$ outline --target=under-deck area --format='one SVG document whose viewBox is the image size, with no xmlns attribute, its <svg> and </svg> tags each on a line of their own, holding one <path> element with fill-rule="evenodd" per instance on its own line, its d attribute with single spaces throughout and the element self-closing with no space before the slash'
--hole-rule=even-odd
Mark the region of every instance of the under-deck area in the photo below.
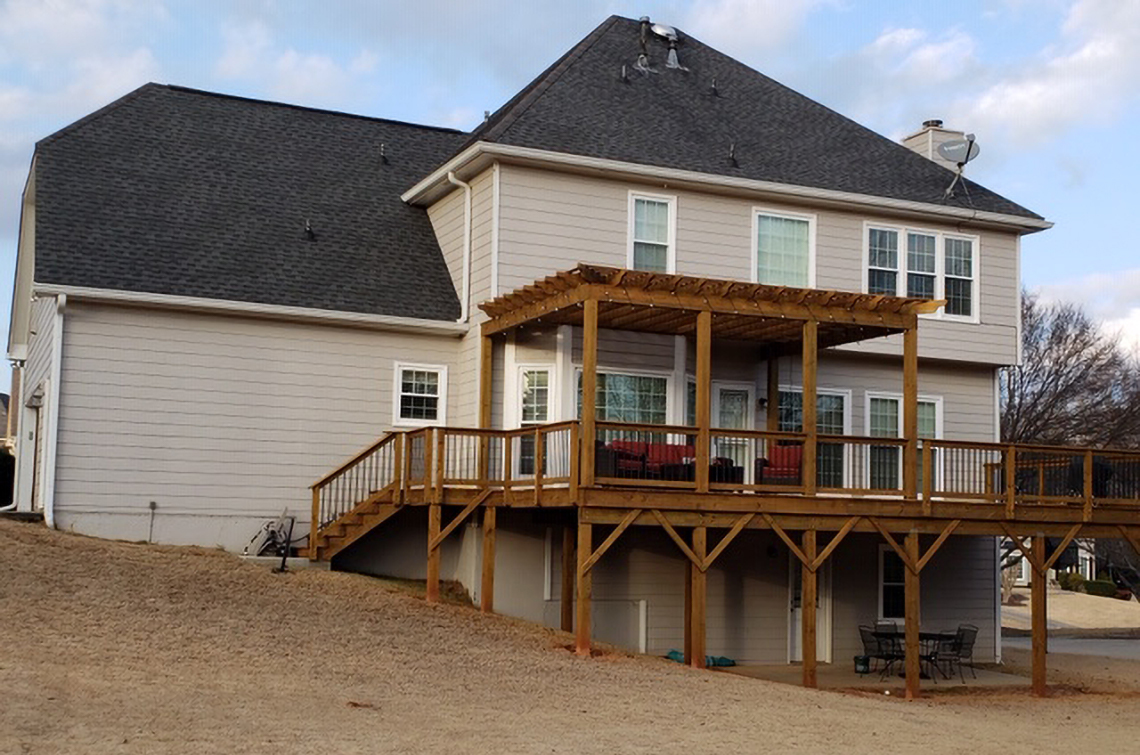
<svg viewBox="0 0 1140 755">
<path fill-rule="evenodd" d="M 389 433 L 314 484 L 310 558 L 330 559 L 407 507 L 425 507 L 427 599 L 438 599 L 441 544 L 474 516 L 481 515 L 480 607 L 494 611 L 496 513 L 515 508 L 548 511 L 561 543 L 560 626 L 576 633 L 577 652 L 588 655 L 591 647 L 592 573 L 614 545 L 635 528 L 652 528 L 664 534 L 684 559 L 683 655 L 688 664 L 705 666 L 709 571 L 750 530 L 768 530 L 796 561 L 802 612 L 798 621 L 802 684 L 816 687 L 819 576 L 853 532 L 881 541 L 904 566 L 905 679 L 908 698 L 918 696 L 921 674 L 922 575 L 942 548 L 957 536 L 1008 537 L 1032 565 L 1034 692 L 1045 694 L 1045 575 L 1074 538 L 1123 538 L 1140 547 L 1140 452 L 973 442 L 919 436 L 918 347 L 919 315 L 936 309 L 941 302 L 751 284 L 583 266 L 486 303 L 480 378 L 480 428 L 433 427 Z M 598 331 L 604 328 L 685 336 L 695 345 L 695 422 L 690 426 L 613 421 L 598 417 Z M 583 331 L 579 419 L 510 429 L 493 428 L 494 339 L 532 323 L 573 324 Z M 820 349 L 891 334 L 902 334 L 901 431 L 895 437 L 821 433 L 817 425 L 817 362 Z M 802 369 L 802 432 L 779 431 L 774 401 L 768 404 L 768 426 L 754 431 L 711 426 L 711 353 L 714 338 L 749 344 L 768 365 L 769 387 L 777 385 L 779 359 L 797 355 Z"/>
</svg>

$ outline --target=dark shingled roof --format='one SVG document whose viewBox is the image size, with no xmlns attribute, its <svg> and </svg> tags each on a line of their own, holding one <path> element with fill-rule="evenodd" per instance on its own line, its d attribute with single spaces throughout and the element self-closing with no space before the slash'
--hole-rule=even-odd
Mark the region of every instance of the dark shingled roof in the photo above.
<svg viewBox="0 0 1140 755">
<path fill-rule="evenodd" d="M 953 172 L 784 86 L 682 32 L 678 53 L 687 72 L 666 68 L 667 43 L 650 33 L 649 59 L 657 73 L 644 74 L 634 68 L 641 47 L 639 22 L 613 15 L 473 132 L 469 142 L 485 141 L 677 169 L 934 204 L 945 204 L 1030 218 L 1040 216 L 969 180 L 968 195 L 960 190 L 948 201 L 943 196 Z M 735 164 L 729 157 L 735 144 Z M 627 82 L 620 76 L 625 65 Z"/>
<path fill-rule="evenodd" d="M 36 282 L 443 320 L 459 317 L 459 301 L 425 210 L 402 203 L 400 193 L 456 150 L 468 135 L 461 132 L 220 95 L 151 83 L 38 143 L 36 153 Z M 312 224 L 315 241 L 305 234 L 306 219 Z"/>
</svg>

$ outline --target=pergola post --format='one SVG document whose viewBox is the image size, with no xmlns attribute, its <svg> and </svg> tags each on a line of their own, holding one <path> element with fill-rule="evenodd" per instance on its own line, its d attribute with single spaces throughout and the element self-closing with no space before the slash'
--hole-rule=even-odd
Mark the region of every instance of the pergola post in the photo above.
<svg viewBox="0 0 1140 755">
<path fill-rule="evenodd" d="M 802 431 L 806 436 L 802 456 L 802 484 L 805 495 L 814 495 L 817 487 L 817 376 L 818 350 L 818 322 L 814 320 L 807 320 L 803 322 L 802 339 Z"/>
<path fill-rule="evenodd" d="M 690 572 L 691 578 L 691 593 L 689 622 L 691 626 L 690 635 L 691 648 L 688 662 L 694 668 L 702 669 L 706 667 L 706 625 L 707 603 L 707 586 L 706 571 L 691 564 Z M 693 527 L 692 538 L 692 549 L 695 556 L 702 561 L 705 557 L 707 546 L 707 528 L 703 526 Z"/>
<path fill-rule="evenodd" d="M 595 477 L 597 365 L 598 343 L 598 312 L 599 302 L 595 299 L 587 299 L 583 306 L 583 358 L 582 385 L 582 423 L 581 453 L 582 463 L 580 471 L 582 485 L 593 486 Z"/>
<path fill-rule="evenodd" d="M 801 566 L 802 573 L 801 586 L 801 624 L 802 636 L 801 647 L 803 687 L 817 688 L 817 613 L 818 573 L 812 567 L 817 555 L 817 532 L 813 529 L 808 529 L 802 533 L 802 550 L 806 560 Z"/>
<path fill-rule="evenodd" d="M 708 492 L 711 442 L 711 364 L 712 314 L 709 310 L 697 313 L 696 324 L 696 418 L 698 432 L 696 445 L 695 478 L 697 492 Z"/>
<path fill-rule="evenodd" d="M 1048 558 L 1046 538 L 1042 535 L 1035 535 L 1032 540 L 1032 545 L 1031 604 L 1032 668 L 1032 694 L 1039 697 L 1047 695 L 1047 616 L 1046 593 L 1047 569 L 1046 562 Z"/>
<path fill-rule="evenodd" d="M 904 546 L 908 561 L 905 565 L 904 603 L 905 617 L 905 655 L 906 699 L 910 700 L 917 699 L 920 693 L 921 660 L 920 655 L 920 633 L 921 619 L 920 615 L 919 550 L 919 536 L 917 530 L 911 529 L 906 536 Z"/>
<path fill-rule="evenodd" d="M 577 655 L 589 656 L 591 651 L 591 599 L 592 577 L 587 563 L 593 551 L 592 532 L 592 525 L 581 518 L 582 509 L 579 508 L 577 557 L 576 600 L 576 638 L 575 647 Z"/>
<path fill-rule="evenodd" d="M 905 498 L 912 499 L 917 495 L 918 441 L 918 330 L 916 325 L 908 328 L 904 333 L 903 376 L 903 435 L 905 442 L 903 457 L 903 493 Z M 924 470 L 924 476 L 932 475 L 932 470 Z"/>
</svg>

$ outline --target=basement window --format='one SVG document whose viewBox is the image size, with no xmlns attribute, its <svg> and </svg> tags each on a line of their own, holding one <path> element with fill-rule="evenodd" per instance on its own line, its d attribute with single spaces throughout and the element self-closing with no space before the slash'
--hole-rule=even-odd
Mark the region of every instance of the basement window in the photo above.
<svg viewBox="0 0 1140 755">
<path fill-rule="evenodd" d="M 445 420 L 447 371 L 444 366 L 397 364 L 395 368 L 395 399 L 394 414 L 396 424 L 418 426 L 443 424 Z"/>
</svg>

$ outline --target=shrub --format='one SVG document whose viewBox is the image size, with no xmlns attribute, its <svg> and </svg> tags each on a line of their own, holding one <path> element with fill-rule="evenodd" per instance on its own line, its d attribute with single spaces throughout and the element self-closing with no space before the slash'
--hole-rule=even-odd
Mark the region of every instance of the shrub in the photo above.
<svg viewBox="0 0 1140 755">
<path fill-rule="evenodd" d="M 1115 597 L 1118 589 L 1114 582 L 1107 580 L 1098 580 L 1086 581 L 1084 585 L 1086 592 L 1090 595 L 1094 595 L 1104 597 Z"/>
<path fill-rule="evenodd" d="M 1057 580 L 1060 587 L 1065 590 L 1070 591 L 1080 591 L 1086 580 L 1082 575 L 1076 572 L 1063 572 L 1057 575 Z"/>
</svg>

